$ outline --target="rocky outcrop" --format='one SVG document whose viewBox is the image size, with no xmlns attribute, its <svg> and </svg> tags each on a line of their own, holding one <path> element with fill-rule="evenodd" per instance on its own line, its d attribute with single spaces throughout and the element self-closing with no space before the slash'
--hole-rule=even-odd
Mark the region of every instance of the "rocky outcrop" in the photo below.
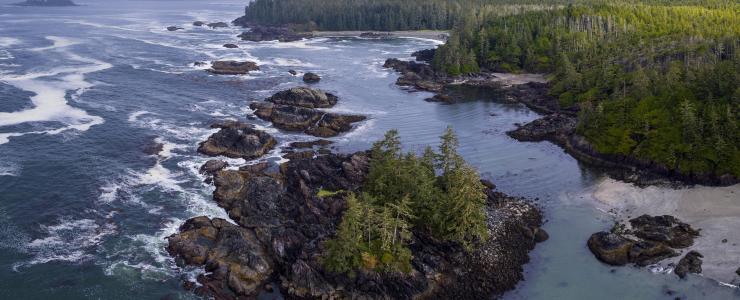
<svg viewBox="0 0 740 300">
<path fill-rule="evenodd" d="M 416 51 L 411 54 L 412 57 L 415 57 L 415 60 L 418 61 L 430 63 L 433 59 L 436 52 L 436 49 L 432 48 L 434 49 L 428 49 Z"/>
<path fill-rule="evenodd" d="M 201 21 L 196 21 L 192 23 L 193 26 L 200 27 L 205 25 L 205 22 Z"/>
<path fill-rule="evenodd" d="M 250 106 L 258 117 L 265 120 L 271 121 L 275 127 L 285 130 L 302 132 L 319 137 L 331 137 L 352 129 L 352 123 L 363 121 L 366 117 L 358 115 L 344 115 L 333 113 L 327 113 L 319 110 L 307 108 L 299 106 L 281 105 L 268 102 L 253 102 Z"/>
<path fill-rule="evenodd" d="M 352 129 L 352 124 L 367 119 L 363 116 L 357 115 L 347 115 L 325 112 L 314 108 L 328 108 L 334 106 L 338 100 L 336 96 L 322 91 L 303 87 L 299 87 L 279 92 L 270 97 L 264 102 L 252 102 L 249 107 L 254 110 L 254 114 L 264 120 L 271 121 L 275 127 L 285 130 L 301 132 L 318 137 L 331 137 Z"/>
<path fill-rule="evenodd" d="M 205 141 L 199 145 L 198 152 L 211 156 L 217 156 L 221 155 L 233 158 L 243 158 L 247 160 L 253 159 L 262 156 L 274 148 L 276 144 L 276 140 L 271 136 L 265 132 L 254 129 L 249 125 L 238 123 L 230 123 L 226 124 L 218 124 L 211 126 L 217 128 L 222 128 L 218 132 L 212 135 Z"/>
<path fill-rule="evenodd" d="M 253 230 L 234 225 L 225 220 L 216 218 L 211 220 L 206 217 L 196 217 L 185 222 L 180 228 L 179 233 L 168 238 L 168 252 L 179 260 L 183 264 L 199 266 L 204 265 L 208 273 L 201 275 L 197 279 L 201 285 L 196 291 L 201 294 L 212 296 L 219 299 L 235 299 L 241 296 L 256 296 L 261 289 L 264 283 L 273 273 L 273 262 L 262 244 L 257 239 L 257 235 Z"/>
<path fill-rule="evenodd" d="M 211 68 L 206 71 L 214 74 L 223 75 L 240 75 L 247 74 L 252 71 L 260 70 L 259 66 L 255 63 L 250 61 L 245 61 L 241 62 L 237 61 L 213 61 Z"/>
<path fill-rule="evenodd" d="M 323 139 L 320 139 L 316 140 L 303 142 L 299 141 L 300 142 L 293 142 L 289 144 L 289 148 L 312 148 L 316 146 L 322 147 L 327 146 L 333 144 L 333 142 L 329 140 Z"/>
<path fill-rule="evenodd" d="M 172 32 L 173 31 L 181 30 L 185 28 L 174 26 L 170 26 L 166 28 L 167 30 Z"/>
<path fill-rule="evenodd" d="M 212 22 L 214 23 L 210 23 L 206 24 L 208 27 L 213 29 L 220 28 L 227 28 L 228 26 L 228 24 L 224 22 Z"/>
<path fill-rule="evenodd" d="M 168 249 L 181 264 L 204 265 L 211 272 L 197 278 L 202 285 L 196 289 L 202 296 L 218 299 L 232 299 L 236 297 L 252 297 L 269 282 L 278 282 L 282 294 L 287 298 L 357 299 L 469 299 L 491 298 L 513 288 L 522 278 L 522 265 L 528 261 L 528 253 L 536 244 L 535 232 L 539 232 L 542 221 L 538 210 L 523 200 L 488 190 L 487 218 L 490 238 L 473 251 L 465 252 L 460 245 L 435 240 L 422 232 L 414 232 L 410 248 L 413 253 L 412 271 L 407 274 L 366 271 L 359 270 L 353 277 L 327 272 L 321 263 L 324 241 L 333 236 L 345 208 L 344 192 L 331 196 L 317 197 L 319 189 L 337 191 L 358 191 L 368 172 L 369 160 L 366 151 L 353 154 L 331 154 L 297 158 L 281 165 L 278 173 L 266 173 L 258 168 L 251 170 L 221 170 L 216 173 L 214 199 L 239 226 L 234 226 L 220 219 L 194 218 L 185 223 L 177 234 L 168 238 Z"/>
<path fill-rule="evenodd" d="M 562 114 L 551 114 L 518 127 L 517 129 L 506 132 L 509 136 L 520 141 L 537 141 L 561 139 L 570 134 L 574 131 L 577 124 L 577 120 L 574 117 Z"/>
<path fill-rule="evenodd" d="M 690 273 L 699 274 L 702 272 L 702 261 L 703 255 L 696 251 L 690 251 L 680 260 L 676 266 L 674 271 L 676 275 L 683 279 Z"/>
<path fill-rule="evenodd" d="M 199 172 L 201 174 L 206 174 L 213 175 L 217 172 L 225 168 L 229 165 L 228 163 L 222 160 L 217 160 L 213 159 L 215 160 L 210 160 L 208 161 L 200 167 Z"/>
<path fill-rule="evenodd" d="M 361 33 L 360 33 L 359 37 L 363 38 L 374 39 L 389 39 L 394 37 L 393 33 L 387 32 L 363 32 Z"/>
<path fill-rule="evenodd" d="M 229 43 L 223 45 L 224 48 L 234 49 L 235 48 L 239 48 L 239 46 L 235 44 Z"/>
<path fill-rule="evenodd" d="M 599 260 L 607 264 L 620 266 L 628 264 L 634 264 L 640 266 L 645 266 L 657 263 L 667 258 L 678 256 L 676 249 L 686 248 L 692 245 L 694 238 L 698 236 L 699 232 L 693 229 L 690 225 L 683 223 L 671 216 L 653 216 L 643 215 L 629 221 L 631 228 L 624 230 L 613 230 L 613 232 L 597 232 L 590 237 L 587 243 L 588 247 Z M 614 228 L 621 228 L 619 225 Z"/>
<path fill-rule="evenodd" d="M 306 73 L 305 73 L 303 77 L 303 81 L 306 83 L 318 83 L 321 79 L 321 77 L 314 73 L 308 72 Z"/>
<path fill-rule="evenodd" d="M 309 32 L 297 32 L 289 28 L 283 27 L 254 26 L 253 26 L 252 26 L 249 31 L 244 32 L 238 36 L 243 40 L 255 42 L 268 41 L 291 42 L 313 37 L 313 34 Z"/>
<path fill-rule="evenodd" d="M 338 97 L 332 94 L 317 89 L 313 89 L 305 87 L 295 87 L 275 93 L 275 94 L 265 100 L 266 101 L 281 105 L 298 106 L 308 108 L 329 108 L 334 106 L 338 101 Z"/>
<path fill-rule="evenodd" d="M 442 92 L 445 85 L 450 83 L 453 81 L 445 76 L 434 71 L 430 65 L 422 63 L 403 61 L 393 58 L 386 60 L 383 66 L 385 68 L 390 68 L 400 73 L 402 75 L 396 80 L 396 85 L 413 87 L 422 90 L 433 92 Z"/>
</svg>

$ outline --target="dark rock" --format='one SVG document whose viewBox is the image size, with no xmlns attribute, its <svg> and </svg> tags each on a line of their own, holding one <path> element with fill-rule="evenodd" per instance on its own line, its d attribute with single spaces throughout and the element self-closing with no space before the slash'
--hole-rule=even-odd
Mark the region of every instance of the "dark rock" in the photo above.
<svg viewBox="0 0 740 300">
<path fill-rule="evenodd" d="M 534 238 L 535 242 L 540 243 L 545 241 L 549 239 L 549 235 L 544 229 L 540 228 L 535 228 L 534 233 Z"/>
<path fill-rule="evenodd" d="M 239 46 L 235 44 L 229 43 L 225 44 L 224 43 L 223 47 L 232 49 L 235 48 L 239 48 Z"/>
<path fill-rule="evenodd" d="M 289 144 L 290 149 L 291 148 L 311 148 L 315 146 L 327 146 L 333 144 L 333 142 L 329 140 L 322 139 L 318 139 L 318 140 L 309 141 L 305 142 L 293 142 Z"/>
<path fill-rule="evenodd" d="M 632 262 L 639 266 L 646 266 L 655 264 L 665 259 L 680 255 L 676 251 L 664 244 L 650 241 L 637 241 L 630 250 L 629 255 L 631 262 Z"/>
<path fill-rule="evenodd" d="M 388 32 L 363 32 L 359 35 L 361 38 L 378 39 L 387 39 L 395 37 L 392 33 Z"/>
<path fill-rule="evenodd" d="M 424 50 L 420 50 L 412 53 L 410 56 L 415 57 L 416 61 L 420 61 L 430 63 L 433 59 L 436 52 L 436 49 L 426 49 Z"/>
<path fill-rule="evenodd" d="M 297 71 L 291 69 L 291 70 L 288 71 L 288 73 L 294 76 L 297 75 Z"/>
<path fill-rule="evenodd" d="M 496 185 L 491 181 L 486 179 L 481 179 L 480 182 L 489 189 L 492 190 L 496 189 Z"/>
<path fill-rule="evenodd" d="M 170 26 L 166 28 L 169 31 L 175 31 L 185 29 L 180 27 L 174 26 Z"/>
<path fill-rule="evenodd" d="M 314 136 L 323 137 L 331 137 L 350 130 L 353 123 L 365 120 L 365 116 L 351 115 L 341 115 L 333 113 L 327 113 L 317 110 L 298 106 L 280 105 L 268 102 L 253 102 L 250 106 L 251 109 L 255 110 L 255 114 L 262 119 L 271 121 L 275 127 L 290 131 L 301 131 Z"/>
<path fill-rule="evenodd" d="M 593 234 L 588 242 L 589 248 L 599 260 L 612 265 L 622 265 L 633 263 L 638 266 L 646 266 L 655 264 L 665 259 L 680 255 L 674 248 L 684 248 L 693 244 L 693 240 L 699 233 L 686 224 L 679 221 L 673 216 L 653 216 L 643 215 L 629 221 L 632 228 L 624 231 L 624 225 L 616 225 L 612 232 L 601 232 Z M 623 234 L 630 234 L 638 239 L 627 238 Z"/>
<path fill-rule="evenodd" d="M 410 86 L 422 90 L 434 92 L 441 92 L 445 85 L 451 81 L 445 75 L 436 73 L 430 65 L 414 62 L 403 61 L 393 58 L 386 60 L 383 67 L 392 69 L 402 74 L 397 80 L 396 84 L 402 86 Z"/>
<path fill-rule="evenodd" d="M 217 28 L 224 28 L 228 27 L 228 24 L 224 22 L 215 22 L 213 23 L 208 23 L 207 26 L 214 29 Z"/>
<path fill-rule="evenodd" d="M 301 152 L 297 152 L 285 154 L 283 157 L 287 159 L 292 159 L 290 160 L 297 159 L 308 159 L 313 157 L 317 154 L 313 151 L 305 151 Z"/>
<path fill-rule="evenodd" d="M 196 66 L 204 66 L 208 64 L 205 62 L 194 62 L 193 65 Z"/>
<path fill-rule="evenodd" d="M 278 92 L 265 100 L 269 102 L 282 105 L 298 106 L 308 108 L 326 108 L 333 107 L 338 101 L 337 96 L 320 90 L 303 87 L 296 87 Z"/>
<path fill-rule="evenodd" d="M 696 251 L 690 251 L 681 259 L 674 270 L 676 274 L 681 278 L 685 278 L 688 273 L 692 273 L 699 274 L 702 272 L 702 261 L 703 255 Z"/>
<path fill-rule="evenodd" d="M 211 69 L 207 70 L 209 72 L 214 74 L 225 75 L 241 75 L 246 74 L 251 71 L 255 71 L 260 69 L 255 62 L 247 61 L 242 62 L 234 61 L 213 61 L 212 64 Z"/>
<path fill-rule="evenodd" d="M 576 118 L 562 114 L 552 114 L 533 121 L 517 128 L 518 129 L 506 132 L 509 136 L 520 141 L 539 141 L 557 138 L 560 135 L 567 135 L 574 131 L 577 124 Z"/>
<path fill-rule="evenodd" d="M 200 27 L 205 25 L 205 22 L 201 21 L 196 21 L 191 24 L 194 26 Z"/>
<path fill-rule="evenodd" d="M 217 156 L 221 155 L 233 158 L 243 158 L 248 160 L 260 157 L 273 149 L 276 144 L 276 140 L 267 133 L 238 124 L 231 125 L 222 127 L 222 129 L 209 137 L 206 141 L 201 143 L 197 151 L 210 156 Z"/>
<path fill-rule="evenodd" d="M 638 237 L 650 241 L 664 243 L 669 246 L 675 248 L 685 248 L 693 245 L 694 238 L 699 236 L 699 232 L 695 230 L 689 225 L 681 222 L 673 216 L 666 215 L 662 216 L 653 216 L 644 215 L 630 220 L 633 230 L 633 234 Z"/>
<path fill-rule="evenodd" d="M 243 40 L 255 42 L 268 41 L 291 42 L 313 37 L 313 34 L 309 32 L 297 32 L 291 29 L 283 27 L 252 26 L 250 31 L 244 32 L 238 36 Z"/>
<path fill-rule="evenodd" d="M 491 238 L 470 252 L 465 251 L 458 245 L 441 242 L 426 236 L 424 232 L 414 232 L 410 248 L 413 254 L 412 271 L 408 273 L 358 271 L 354 277 L 332 274 L 324 269 L 321 260 L 324 241 L 333 234 L 342 216 L 345 204 L 342 196 L 319 198 L 316 193 L 321 189 L 337 191 L 358 191 L 369 171 L 369 157 L 365 151 L 353 154 L 330 154 L 312 157 L 302 156 L 281 165 L 278 174 L 267 174 L 262 171 L 223 170 L 216 173 L 214 199 L 238 223 L 238 227 L 219 220 L 200 217 L 191 219 L 182 226 L 179 233 L 170 237 L 168 250 L 180 260 L 195 265 L 205 265 L 207 273 L 197 279 L 201 285 L 196 291 L 201 297 L 220 299 L 251 298 L 262 289 L 267 290 L 272 278 L 279 281 L 283 295 L 288 298 L 361 299 L 406 299 L 417 298 L 440 299 L 475 299 L 495 297 L 512 288 L 522 279 L 522 265 L 528 261 L 528 253 L 535 245 L 533 238 L 525 236 L 519 228 L 540 228 L 541 216 L 534 207 L 518 199 L 494 192 L 488 192 L 487 220 Z"/>
<path fill-rule="evenodd" d="M 200 167 L 199 171 L 201 174 L 205 174 L 212 175 L 221 170 L 227 167 L 228 167 L 228 163 L 222 160 L 209 160 L 204 164 Z"/>
<path fill-rule="evenodd" d="M 739 267 L 736 271 L 736 273 L 739 277 L 740 275 L 740 269 Z"/>
<path fill-rule="evenodd" d="M 314 73 L 308 72 L 306 73 L 305 73 L 303 77 L 303 81 L 307 83 L 318 83 L 321 79 L 321 77 Z"/>
<path fill-rule="evenodd" d="M 254 231 L 231 224 L 225 220 L 216 218 L 212 220 L 206 217 L 196 217 L 185 222 L 180 228 L 180 233 L 168 237 L 167 251 L 187 265 L 204 265 L 209 273 L 198 279 L 202 286 L 203 292 L 210 292 L 216 295 L 224 295 L 218 298 L 224 299 L 233 293 L 237 295 L 256 296 L 259 287 L 273 272 L 273 261 L 257 238 Z M 221 285 L 213 283 L 222 283 L 229 288 L 225 293 Z"/>
<path fill-rule="evenodd" d="M 243 171 L 253 174 L 260 174 L 264 172 L 265 170 L 269 168 L 270 164 L 267 162 L 261 162 L 259 163 L 242 166 L 238 170 Z"/>
<path fill-rule="evenodd" d="M 628 264 L 631 260 L 629 255 L 631 250 L 635 243 L 634 241 L 628 239 L 613 233 L 607 232 L 599 232 L 593 234 L 589 239 L 587 244 L 592 253 L 601 261 L 610 265 L 615 265 L 619 266 Z"/>
<path fill-rule="evenodd" d="M 152 140 L 151 143 L 147 144 L 142 150 L 144 154 L 149 155 L 157 155 L 163 150 L 164 146 L 164 144 L 156 141 L 157 140 Z"/>
</svg>

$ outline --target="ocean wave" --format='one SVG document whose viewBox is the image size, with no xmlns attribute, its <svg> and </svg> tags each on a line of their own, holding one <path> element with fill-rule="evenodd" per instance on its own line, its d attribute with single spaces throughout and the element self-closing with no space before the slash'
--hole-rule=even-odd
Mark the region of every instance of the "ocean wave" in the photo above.
<svg viewBox="0 0 740 300">
<path fill-rule="evenodd" d="M 21 44 L 21 40 L 17 39 L 18 38 L 6 37 L 0 37 L 0 47 L 4 47 L 5 48 L 20 44 Z"/>
<path fill-rule="evenodd" d="M 94 59 L 82 57 L 63 48 L 70 46 L 78 43 L 74 40 L 58 37 L 50 36 L 46 38 L 53 42 L 53 46 L 32 49 L 37 51 L 48 50 L 59 51 L 73 61 L 86 63 L 86 66 L 74 66 L 55 68 L 41 72 L 10 76 L 4 76 L 2 81 L 17 88 L 34 93 L 31 99 L 34 107 L 29 109 L 15 112 L 0 112 L 0 126 L 7 126 L 33 122 L 56 121 L 66 125 L 56 129 L 40 131 L 5 133 L 0 135 L 0 144 L 8 143 L 10 138 L 29 134 L 41 134 L 54 135 L 73 130 L 81 132 L 87 131 L 93 126 L 105 123 L 102 117 L 90 115 L 84 110 L 70 106 L 66 99 L 67 91 L 74 90 L 78 98 L 86 90 L 95 85 L 85 81 L 85 74 L 100 71 L 111 68 L 111 64 Z M 42 80 L 43 77 L 60 76 L 54 81 Z"/>
<path fill-rule="evenodd" d="M 18 164 L 13 162 L 3 161 L 4 162 L 0 162 L 0 176 L 19 176 L 20 174 L 21 168 Z"/>
<path fill-rule="evenodd" d="M 117 228 L 114 223 L 108 222 L 101 224 L 92 219 L 74 219 L 70 217 L 64 217 L 57 220 L 57 225 L 40 225 L 40 229 L 44 233 L 45 237 L 32 240 L 25 245 L 26 251 L 34 256 L 29 261 L 18 262 L 13 265 L 13 269 L 17 272 L 20 268 L 38 264 L 42 264 L 54 261 L 77 262 L 89 259 L 93 257 L 93 251 L 102 241 L 107 236 L 115 233 Z"/>
<path fill-rule="evenodd" d="M 0 49 L 0 60 L 8 60 L 16 58 L 9 52 L 10 51 Z"/>
</svg>

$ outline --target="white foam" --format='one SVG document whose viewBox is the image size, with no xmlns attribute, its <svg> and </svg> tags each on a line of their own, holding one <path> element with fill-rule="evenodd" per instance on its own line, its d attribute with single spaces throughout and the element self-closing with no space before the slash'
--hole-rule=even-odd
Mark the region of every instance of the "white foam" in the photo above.
<svg viewBox="0 0 740 300">
<path fill-rule="evenodd" d="M 2 162 L 0 162 L 0 176 L 19 176 L 20 174 L 21 169 L 19 165 L 15 163 L 6 161 Z"/>
<path fill-rule="evenodd" d="M 89 115 L 86 111 L 70 106 L 66 99 L 67 91 L 74 90 L 78 98 L 86 90 L 94 85 L 84 80 L 84 74 L 101 71 L 112 67 L 111 64 L 89 58 L 85 58 L 65 50 L 64 48 L 78 43 L 64 38 L 50 36 L 46 38 L 53 42 L 53 46 L 33 49 L 37 51 L 46 50 L 57 50 L 72 60 L 85 63 L 87 66 L 64 67 L 56 68 L 40 72 L 13 76 L 3 76 L 2 81 L 15 87 L 36 94 L 30 98 L 34 107 L 26 110 L 11 112 L 0 112 L 0 126 L 6 126 L 32 122 L 56 121 L 66 125 L 52 130 L 8 133 L 0 134 L 0 144 L 8 143 L 10 137 L 21 136 L 27 134 L 45 134 L 54 135 L 70 130 L 82 132 L 89 130 L 93 126 L 102 124 L 105 120 L 98 116 Z M 42 78 L 63 75 L 53 81 L 41 79 Z"/>
<path fill-rule="evenodd" d="M 51 46 L 35 48 L 30 49 L 28 50 L 35 51 L 42 51 L 60 48 L 67 47 L 78 44 L 80 43 L 76 40 L 61 37 L 53 36 L 47 36 L 46 39 L 53 42 Z"/>
<path fill-rule="evenodd" d="M 16 58 L 9 52 L 10 51 L 0 49 L 0 60 L 8 60 Z"/>
<path fill-rule="evenodd" d="M 20 44 L 21 44 L 21 40 L 17 39 L 18 38 L 6 37 L 0 37 L 0 47 L 5 47 L 5 48 Z"/>
<path fill-rule="evenodd" d="M 116 232 L 116 226 L 111 223 L 106 223 L 102 225 L 91 219 L 78 219 L 76 220 L 66 217 L 58 220 L 58 225 L 39 225 L 46 237 L 35 239 L 29 242 L 26 246 L 26 250 L 34 255 L 31 260 L 14 264 L 12 269 L 17 270 L 21 267 L 57 261 L 78 262 L 92 257 L 91 250 L 100 244 L 105 236 L 111 235 Z"/>
<path fill-rule="evenodd" d="M 316 65 L 309 63 L 303 62 L 297 59 L 275 58 L 270 60 L 267 64 L 271 65 L 282 66 L 288 66 L 301 67 L 312 68 L 316 67 Z"/>
</svg>

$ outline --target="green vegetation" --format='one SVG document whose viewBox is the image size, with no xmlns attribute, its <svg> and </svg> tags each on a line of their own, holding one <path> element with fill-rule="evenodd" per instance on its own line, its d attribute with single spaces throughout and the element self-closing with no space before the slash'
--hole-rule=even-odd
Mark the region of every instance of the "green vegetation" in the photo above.
<svg viewBox="0 0 740 300">
<path fill-rule="evenodd" d="M 580 109 L 578 132 L 593 144 L 598 152 L 656 162 L 682 174 L 733 174 L 740 177 L 740 134 L 738 119 L 740 108 L 740 5 L 736 2 L 696 1 L 696 5 L 652 5 L 623 3 L 590 5 L 572 5 L 511 15 L 476 16 L 458 24 L 449 42 L 440 48 L 433 62 L 436 68 L 454 75 L 482 69 L 508 71 L 546 72 L 552 74 L 552 95 L 558 98 L 562 106 L 577 105 Z"/>
<path fill-rule="evenodd" d="M 488 236 L 485 207 L 487 197 L 477 171 L 467 164 L 457 152 L 458 141 L 450 127 L 442 137 L 438 154 L 428 147 L 421 156 L 411 153 L 403 153 L 398 133 L 394 130 L 388 132 L 383 140 L 376 142 L 372 149 L 369 174 L 358 197 L 352 194 L 347 197 L 347 209 L 337 230 L 336 237 L 328 241 L 323 263 L 329 271 L 343 273 L 361 269 L 391 272 L 410 272 L 412 254 L 407 245 L 411 240 L 414 232 L 422 232 L 439 239 L 457 242 L 470 251 L 477 242 L 486 240 Z"/>
<path fill-rule="evenodd" d="M 331 191 L 323 189 L 320 189 L 317 193 L 317 197 L 321 198 L 330 197 L 334 196 L 343 192 L 343 190 L 335 191 Z"/>
<path fill-rule="evenodd" d="M 436 70 L 456 75 L 480 71 L 533 72 L 552 74 L 552 93 L 564 107 L 576 106 L 581 109 L 578 130 L 600 153 L 652 162 L 685 175 L 695 174 L 732 175 L 740 178 L 740 119 L 740 71 L 740 3 L 734 0 L 388 0 L 256 0 L 246 10 L 245 20 L 262 24 L 298 24 L 319 30 L 384 30 L 453 29 L 448 43 L 439 48 L 432 63 Z"/>
</svg>

